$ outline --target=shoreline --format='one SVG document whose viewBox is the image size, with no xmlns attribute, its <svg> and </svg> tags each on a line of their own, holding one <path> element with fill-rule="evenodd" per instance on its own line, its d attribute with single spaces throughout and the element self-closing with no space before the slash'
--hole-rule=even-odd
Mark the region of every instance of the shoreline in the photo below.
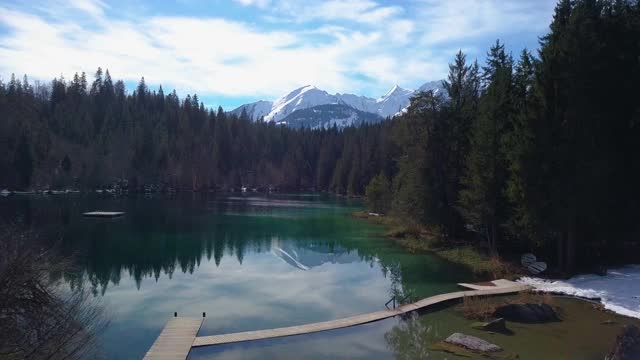
<svg viewBox="0 0 640 360">
<path fill-rule="evenodd" d="M 490 276 L 497 278 L 504 278 L 532 286 L 532 291 L 536 293 L 575 299 L 600 304 L 602 310 L 633 319 L 640 320 L 640 287 L 635 296 L 619 297 L 625 292 L 619 289 L 614 292 L 606 292 L 606 285 L 601 285 L 601 288 L 582 288 L 573 285 L 572 281 L 578 283 L 587 279 L 593 282 L 605 284 L 611 281 L 612 276 L 637 276 L 640 285 L 640 272 L 620 275 L 622 269 L 640 269 L 640 265 L 629 264 L 618 268 L 612 268 L 609 275 L 602 276 L 591 274 L 580 274 L 568 279 L 558 279 L 535 276 L 526 273 L 515 264 L 498 257 L 491 257 L 483 253 L 472 245 L 464 242 L 445 244 L 436 239 L 437 235 L 417 225 L 408 225 L 396 218 L 369 213 L 363 210 L 351 213 L 352 217 L 364 219 L 372 223 L 382 225 L 387 228 L 384 237 L 411 252 L 425 252 L 430 253 L 458 265 L 468 268 L 476 277 L 483 278 Z M 629 300 L 637 300 L 637 310 L 633 310 L 633 301 Z"/>
<path fill-rule="evenodd" d="M 503 278 L 511 280 L 518 278 L 524 274 L 518 266 L 499 257 L 492 257 L 484 253 L 468 242 L 456 242 L 446 243 L 442 241 L 437 233 L 419 225 L 405 223 L 398 218 L 360 211 L 351 213 L 352 217 L 366 220 L 372 223 L 385 226 L 387 230 L 384 234 L 385 238 L 412 252 L 425 252 L 433 254 L 455 264 L 468 268 L 475 276 L 492 280 L 498 278 Z"/>
</svg>

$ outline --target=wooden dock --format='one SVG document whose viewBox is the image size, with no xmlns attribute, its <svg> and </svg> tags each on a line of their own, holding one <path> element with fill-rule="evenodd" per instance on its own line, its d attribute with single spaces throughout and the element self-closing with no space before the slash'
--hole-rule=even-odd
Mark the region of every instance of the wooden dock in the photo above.
<svg viewBox="0 0 640 360">
<path fill-rule="evenodd" d="M 122 212 L 117 212 L 97 211 L 93 211 L 91 212 L 87 212 L 83 213 L 83 216 L 87 217 L 106 218 L 113 218 L 122 216 L 126 213 Z"/>
<path fill-rule="evenodd" d="M 196 336 L 202 320 L 200 319 L 192 319 L 178 318 L 170 321 L 145 357 L 145 359 L 186 359 L 191 347 L 208 346 L 256 340 L 298 335 L 318 332 L 349 327 L 374 322 L 425 308 L 429 306 L 453 300 L 471 296 L 485 296 L 515 293 L 522 291 L 529 290 L 529 286 L 506 280 L 497 280 L 490 282 L 494 285 L 457 284 L 463 287 L 476 289 L 455 292 L 437 295 L 393 309 L 389 309 L 345 318 L 310 324 L 271 329 L 206 336 Z M 171 321 L 188 321 L 192 321 L 191 325 L 175 324 Z"/>
<path fill-rule="evenodd" d="M 514 293 L 530 289 L 531 287 L 506 280 L 494 280 L 495 286 L 487 286 L 487 289 L 461 291 L 433 296 L 414 303 L 401 306 L 395 309 L 389 309 L 351 317 L 323 322 L 304 325 L 263 330 L 242 332 L 218 335 L 196 337 L 193 343 L 193 347 L 215 345 L 238 342 L 256 340 L 280 337 L 311 333 L 348 327 L 377 321 L 407 313 L 440 303 L 470 296 L 484 296 Z M 459 284 L 463 286 L 468 284 Z"/>
<path fill-rule="evenodd" d="M 182 360 L 186 359 L 203 321 L 203 319 L 177 317 L 168 321 L 161 333 L 152 346 L 146 354 L 143 360 Z"/>
</svg>

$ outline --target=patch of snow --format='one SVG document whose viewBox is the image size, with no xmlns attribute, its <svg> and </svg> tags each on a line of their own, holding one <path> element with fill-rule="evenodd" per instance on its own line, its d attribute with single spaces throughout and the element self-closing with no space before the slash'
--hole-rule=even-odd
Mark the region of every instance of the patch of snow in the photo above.
<svg viewBox="0 0 640 360">
<path fill-rule="evenodd" d="M 231 111 L 230 113 L 240 116 L 243 109 L 244 109 L 249 117 L 252 121 L 257 121 L 260 117 L 268 115 L 270 113 L 273 106 L 273 102 L 269 101 L 265 101 L 261 100 L 253 103 L 245 104 Z"/>
<path fill-rule="evenodd" d="M 605 277 L 592 274 L 580 275 L 574 277 L 567 280 L 548 280 L 532 277 L 524 277 L 518 280 L 518 282 L 529 285 L 540 291 L 564 294 L 586 298 L 595 299 L 600 299 L 605 308 L 620 314 L 631 317 L 640 318 L 640 265 L 630 265 L 625 267 L 610 269 Z"/>
</svg>

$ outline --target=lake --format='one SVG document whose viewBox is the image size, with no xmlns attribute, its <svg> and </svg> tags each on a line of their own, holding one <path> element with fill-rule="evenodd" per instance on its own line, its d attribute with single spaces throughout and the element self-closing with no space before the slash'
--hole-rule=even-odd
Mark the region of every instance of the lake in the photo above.
<svg viewBox="0 0 640 360">
<path fill-rule="evenodd" d="M 91 195 L 15 196 L 0 199 L 0 216 L 35 228 L 39 236 L 65 255 L 73 256 L 76 271 L 61 278 L 63 286 L 82 286 L 91 291 L 111 323 L 99 337 L 100 350 L 106 359 L 139 359 L 143 356 L 175 311 L 181 316 L 199 317 L 206 311 L 206 319 L 198 335 L 208 335 L 295 325 L 330 320 L 383 309 L 393 294 L 403 294 L 415 299 L 457 290 L 456 282 L 473 280 L 473 276 L 465 269 L 431 255 L 408 252 L 383 237 L 385 228 L 350 216 L 351 212 L 361 209 L 361 201 L 316 194 L 237 195 L 189 194 L 116 197 Z M 396 318 L 351 328 L 294 337 L 193 349 L 189 359 L 282 358 L 423 358 L 447 358 L 446 354 L 429 351 L 429 346 L 456 331 L 467 330 L 469 323 L 449 307 L 415 317 Z M 553 333 L 523 324 L 518 329 L 537 341 L 523 342 L 521 336 L 489 339 L 514 351 L 545 355 L 566 351 L 576 354 L 569 345 L 575 340 L 577 348 L 584 337 L 574 339 L 570 330 L 589 328 L 584 322 L 584 313 L 591 311 L 583 302 L 563 300 L 569 316 Z M 608 326 L 583 354 L 583 358 L 600 356 L 615 338 L 618 327 Z M 113 219 L 84 218 L 81 214 L 91 210 L 125 211 L 125 217 Z M 595 327 L 599 315 L 588 320 Z M 545 347 L 535 346 L 543 340 Z"/>
</svg>

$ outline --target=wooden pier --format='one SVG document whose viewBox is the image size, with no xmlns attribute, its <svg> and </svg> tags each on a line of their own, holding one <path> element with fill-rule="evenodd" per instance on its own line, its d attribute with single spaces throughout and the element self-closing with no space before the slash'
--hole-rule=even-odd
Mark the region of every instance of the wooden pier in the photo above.
<svg viewBox="0 0 640 360">
<path fill-rule="evenodd" d="M 176 317 L 168 321 L 161 333 L 145 356 L 143 360 L 185 360 L 188 354 L 204 319 Z"/>
<path fill-rule="evenodd" d="M 190 326 L 176 326 L 170 321 L 145 357 L 145 359 L 186 359 L 191 347 L 207 346 L 298 335 L 349 327 L 381 320 L 410 312 L 448 301 L 471 296 L 485 296 L 516 293 L 521 291 L 530 290 L 529 286 L 506 280 L 494 280 L 490 285 L 458 284 L 463 287 L 475 289 L 432 296 L 410 304 L 404 305 L 394 309 L 388 309 L 366 314 L 358 315 L 346 318 L 310 324 L 271 329 L 197 337 L 197 330 L 193 331 L 195 325 Z M 200 328 L 201 319 L 191 319 L 194 323 L 199 322 L 196 328 Z M 171 353 L 171 357 L 165 357 L 163 352 L 166 348 L 167 354 Z M 164 335 L 167 329 L 171 329 L 170 335 Z M 182 342 L 174 341 L 174 337 L 180 338 Z M 188 347 L 184 344 L 191 339 Z M 185 333 L 179 333 L 184 329 Z M 179 343 L 180 349 L 176 348 Z"/>
</svg>

